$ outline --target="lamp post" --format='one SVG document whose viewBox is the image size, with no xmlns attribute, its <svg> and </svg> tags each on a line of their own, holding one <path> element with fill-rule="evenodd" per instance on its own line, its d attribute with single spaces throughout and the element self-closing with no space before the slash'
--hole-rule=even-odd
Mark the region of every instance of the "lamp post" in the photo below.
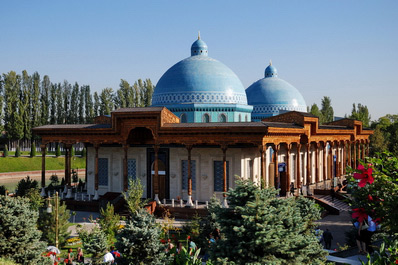
<svg viewBox="0 0 398 265">
<path fill-rule="evenodd" d="M 55 209 L 55 247 L 58 248 L 58 192 L 56 192 L 54 197 Z M 47 209 L 47 213 L 52 213 L 52 206 L 50 200 L 50 196 L 49 198 L 49 203 Z"/>
</svg>

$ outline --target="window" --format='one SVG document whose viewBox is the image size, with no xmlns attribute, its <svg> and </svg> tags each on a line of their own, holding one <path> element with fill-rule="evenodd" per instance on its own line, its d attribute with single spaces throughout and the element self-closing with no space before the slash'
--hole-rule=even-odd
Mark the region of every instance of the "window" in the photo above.
<svg viewBox="0 0 398 265">
<path fill-rule="evenodd" d="M 187 118 L 185 113 L 183 113 L 182 115 L 181 113 L 180 119 L 181 123 L 187 123 Z"/>
<path fill-rule="evenodd" d="M 238 121 L 241 122 L 242 120 L 241 114 L 239 114 L 238 118 L 239 116 Z"/>
<path fill-rule="evenodd" d="M 182 160 L 182 189 L 184 190 L 188 190 L 188 160 Z M 191 170 L 192 186 L 192 190 L 196 190 L 196 162 L 195 160 L 191 160 Z"/>
<path fill-rule="evenodd" d="M 224 192 L 223 191 L 223 161 L 214 161 L 214 191 Z M 226 169 L 227 185 L 227 189 L 228 191 L 229 183 L 229 161 L 227 161 Z"/>
<path fill-rule="evenodd" d="M 108 158 L 98 158 L 98 184 L 101 186 L 108 186 Z"/>
<path fill-rule="evenodd" d="M 253 180 L 253 160 L 249 160 L 251 159 L 247 160 L 247 166 L 246 170 L 247 178 L 251 180 Z"/>
<path fill-rule="evenodd" d="M 209 114 L 204 114 L 203 117 L 203 122 L 205 123 L 209 123 L 210 122 L 210 118 Z"/>
<path fill-rule="evenodd" d="M 128 178 L 131 179 L 135 180 L 137 176 L 136 175 L 136 160 L 134 159 L 128 159 L 127 166 Z"/>
<path fill-rule="evenodd" d="M 247 123 L 248 121 L 248 115 L 246 113 L 245 120 Z"/>
<path fill-rule="evenodd" d="M 225 114 L 221 114 L 219 118 L 219 122 L 227 122 L 227 118 Z"/>
</svg>

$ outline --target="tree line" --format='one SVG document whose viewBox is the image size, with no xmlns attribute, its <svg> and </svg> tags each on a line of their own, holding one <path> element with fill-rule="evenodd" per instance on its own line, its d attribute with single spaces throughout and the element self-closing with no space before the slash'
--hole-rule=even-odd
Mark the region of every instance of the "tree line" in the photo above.
<svg viewBox="0 0 398 265">
<path fill-rule="evenodd" d="M 133 107 L 145 107 L 151 105 L 151 100 L 154 87 L 150 79 L 140 79 L 130 85 L 128 81 L 121 79 L 119 87 L 116 91 L 108 87 L 99 92 L 91 93 L 90 85 L 79 85 L 76 81 L 73 85 L 66 80 L 61 83 L 52 83 L 49 76 L 45 75 L 41 78 L 40 74 L 36 71 L 30 76 L 25 69 L 21 74 L 11 71 L 0 75 L 0 136 L 3 131 L 6 137 L 11 140 L 34 140 L 31 129 L 38 126 L 49 124 L 77 124 L 92 123 L 94 117 L 101 115 L 110 115 L 111 111 L 118 108 Z"/>
</svg>

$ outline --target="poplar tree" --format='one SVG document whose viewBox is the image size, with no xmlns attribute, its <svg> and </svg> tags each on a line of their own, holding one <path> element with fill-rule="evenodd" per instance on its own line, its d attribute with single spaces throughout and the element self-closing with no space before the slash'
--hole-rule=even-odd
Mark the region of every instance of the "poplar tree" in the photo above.
<svg viewBox="0 0 398 265">
<path fill-rule="evenodd" d="M 90 92 L 90 86 L 88 85 L 86 86 L 85 87 L 85 122 L 87 123 L 91 123 L 93 120 L 94 115 L 93 102 L 92 96 Z"/>
<path fill-rule="evenodd" d="M 49 120 L 50 112 L 50 104 L 49 99 L 50 91 L 52 87 L 52 85 L 48 76 L 49 75 L 45 75 L 43 78 L 41 88 L 41 125 L 45 125 L 48 124 Z"/>
<path fill-rule="evenodd" d="M 317 104 L 314 103 L 311 107 L 310 112 L 312 114 L 318 117 L 320 122 L 322 119 L 322 114 L 317 105 Z"/>
<path fill-rule="evenodd" d="M 100 115 L 100 100 L 97 92 L 94 92 L 94 117 L 96 117 Z"/>
<path fill-rule="evenodd" d="M 359 103 L 358 102 L 357 108 L 354 102 L 353 107 L 350 117 L 352 119 L 358 120 L 362 122 L 364 127 L 369 127 L 370 125 L 371 118 L 369 114 L 368 107 Z"/>
<path fill-rule="evenodd" d="M 68 113 L 69 118 L 67 123 L 71 123 L 74 124 L 78 123 L 78 110 L 79 100 L 78 102 L 79 96 L 79 86 L 77 82 L 75 82 L 75 83 L 72 90 L 70 102 L 70 109 Z"/>
<path fill-rule="evenodd" d="M 65 79 L 62 87 L 63 99 L 63 122 L 61 123 L 65 123 L 67 124 L 72 123 L 70 112 L 70 105 L 71 91 L 72 89 L 70 84 L 69 84 Z"/>
<path fill-rule="evenodd" d="M 129 105 L 127 102 L 129 95 L 129 90 L 130 86 L 128 82 L 125 80 L 121 79 L 121 81 L 119 87 L 119 88 L 116 93 L 117 94 L 115 98 L 115 105 L 119 108 L 125 108 Z"/>
<path fill-rule="evenodd" d="M 103 89 L 100 95 L 100 115 L 110 115 L 111 112 L 114 108 L 113 93 L 113 89 L 111 88 L 107 88 Z"/>
<path fill-rule="evenodd" d="M 40 101 L 40 75 L 36 71 L 32 76 L 31 98 L 31 110 L 32 128 L 37 127 L 41 125 L 41 116 L 42 114 L 40 110 L 41 110 Z"/>
<path fill-rule="evenodd" d="M 58 83 L 57 86 L 56 91 L 57 97 L 56 95 L 57 101 L 56 107 L 57 105 L 56 114 L 56 123 L 59 124 L 63 124 L 64 122 L 64 96 L 63 96 L 61 83 Z"/>
<path fill-rule="evenodd" d="M 27 139 L 31 139 L 32 119 L 31 93 L 32 89 L 32 80 L 30 76 L 28 74 L 26 70 L 25 69 L 22 73 L 22 83 L 21 104 L 20 113 L 22 117 L 23 122 L 24 134 L 24 138 Z"/>
<path fill-rule="evenodd" d="M 50 108 L 50 124 L 56 124 L 57 120 L 56 114 L 57 112 L 57 84 L 51 84 L 50 97 L 51 101 Z"/>
<path fill-rule="evenodd" d="M 144 83 L 145 90 L 144 97 L 144 106 L 147 107 L 152 105 L 152 96 L 154 89 L 154 87 L 150 79 L 146 79 Z"/>
<path fill-rule="evenodd" d="M 331 101 L 330 97 L 324 96 L 323 100 L 322 98 L 322 103 L 321 112 L 322 116 L 321 124 L 326 124 L 324 123 L 332 122 L 334 118 L 334 113 L 333 109 L 331 105 Z"/>
<path fill-rule="evenodd" d="M 1 74 L 0 76 L 0 135 L 1 135 L 4 129 L 3 118 L 3 109 L 4 105 L 3 107 L 4 102 L 3 89 L 3 80 Z"/>
<path fill-rule="evenodd" d="M 81 86 L 79 92 L 78 115 L 78 119 L 77 123 L 82 124 L 86 123 L 85 122 L 84 111 L 85 113 L 85 86 Z"/>
</svg>

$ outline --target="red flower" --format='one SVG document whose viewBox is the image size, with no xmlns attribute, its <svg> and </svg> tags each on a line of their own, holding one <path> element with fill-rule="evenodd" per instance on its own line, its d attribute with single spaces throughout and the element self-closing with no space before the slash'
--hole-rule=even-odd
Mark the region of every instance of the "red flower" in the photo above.
<svg viewBox="0 0 398 265">
<path fill-rule="evenodd" d="M 398 264 L 398 258 L 395 262 L 395 264 Z"/>
<path fill-rule="evenodd" d="M 362 223 L 366 218 L 367 220 L 368 215 L 366 213 L 364 208 L 357 208 L 353 209 L 354 212 L 352 214 L 352 218 L 357 218 L 358 220 L 358 222 Z"/>
<path fill-rule="evenodd" d="M 164 239 L 162 239 L 160 240 L 162 244 L 165 244 L 166 242 L 166 240 Z"/>
<path fill-rule="evenodd" d="M 368 196 L 368 200 L 371 201 L 373 201 L 373 197 L 369 194 Z"/>
<path fill-rule="evenodd" d="M 374 182 L 374 178 L 372 176 L 372 168 L 365 169 L 363 165 L 359 165 L 357 169 L 361 171 L 361 173 L 354 173 L 354 178 L 356 179 L 360 179 L 358 186 L 362 188 L 363 187 L 367 184 L 366 183 L 372 184 Z"/>
<path fill-rule="evenodd" d="M 381 218 L 377 218 L 373 220 L 376 224 L 377 225 L 379 225 L 381 223 L 382 219 Z"/>
</svg>

